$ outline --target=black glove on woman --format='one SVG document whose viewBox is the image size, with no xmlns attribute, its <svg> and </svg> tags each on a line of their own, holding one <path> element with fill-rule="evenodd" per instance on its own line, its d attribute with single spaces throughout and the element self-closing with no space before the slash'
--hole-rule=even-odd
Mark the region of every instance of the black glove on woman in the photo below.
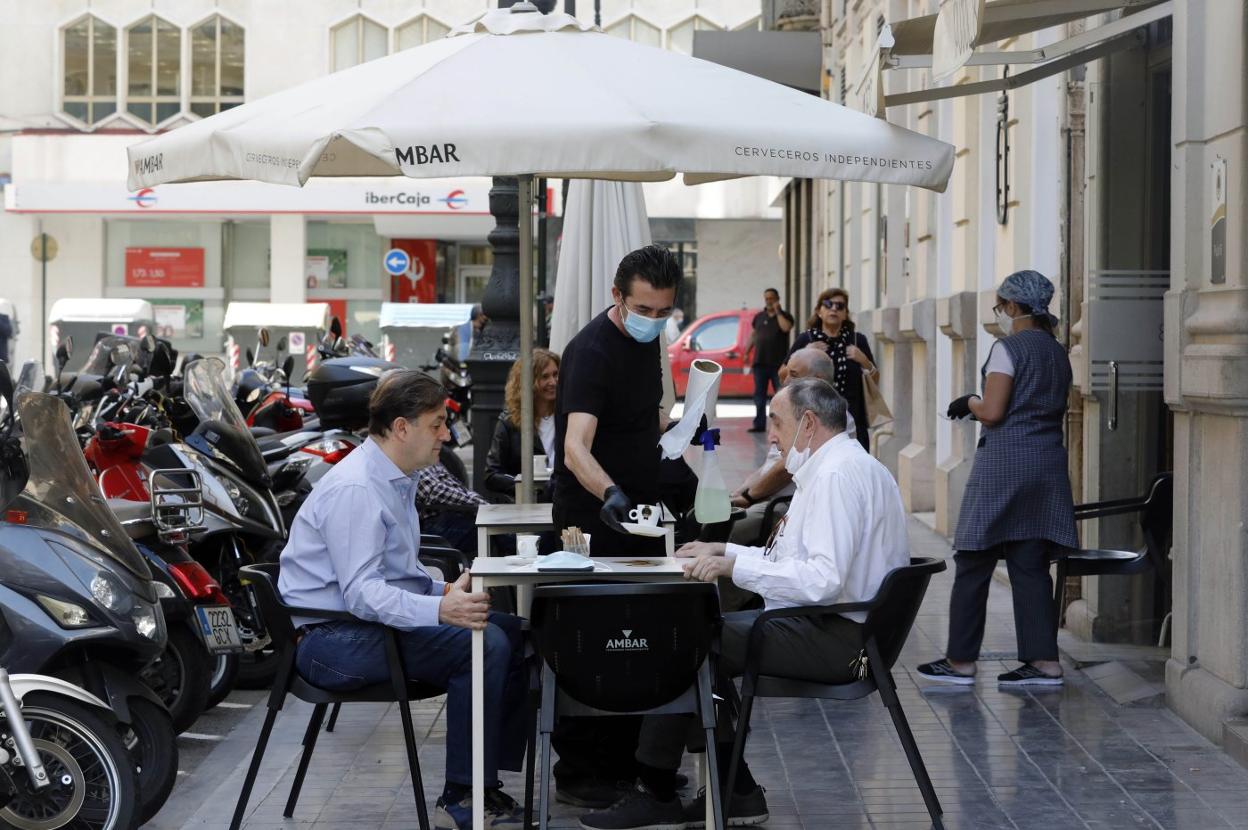
<svg viewBox="0 0 1248 830">
<path fill-rule="evenodd" d="M 948 418 L 955 419 L 965 419 L 972 415 L 969 405 L 970 400 L 979 396 L 971 394 L 959 398 L 951 402 L 946 413 Z"/>
<path fill-rule="evenodd" d="M 627 533 L 621 524 L 631 521 L 629 514 L 635 505 L 627 495 L 617 486 L 611 486 L 604 492 L 604 502 L 600 512 L 600 518 L 611 529 L 620 533 Z"/>
</svg>

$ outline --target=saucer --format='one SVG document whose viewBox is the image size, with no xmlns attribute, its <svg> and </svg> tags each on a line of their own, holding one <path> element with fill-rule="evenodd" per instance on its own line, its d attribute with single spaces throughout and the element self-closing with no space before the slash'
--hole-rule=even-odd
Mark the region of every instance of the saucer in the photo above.
<svg viewBox="0 0 1248 830">
<path fill-rule="evenodd" d="M 666 529 L 660 526 L 645 525 L 637 523 L 627 522 L 623 522 L 622 525 L 630 534 L 653 538 L 661 537 L 666 535 Z"/>
</svg>

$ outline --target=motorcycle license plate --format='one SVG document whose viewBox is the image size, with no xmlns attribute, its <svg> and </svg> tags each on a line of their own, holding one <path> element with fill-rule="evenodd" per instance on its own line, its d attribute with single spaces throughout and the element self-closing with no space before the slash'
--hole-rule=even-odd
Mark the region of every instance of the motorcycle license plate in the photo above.
<svg viewBox="0 0 1248 830">
<path fill-rule="evenodd" d="M 216 653 L 240 651 L 242 646 L 232 609 L 225 606 L 217 606 L 211 607 L 197 606 L 195 610 L 200 626 L 201 635 L 210 653 Z"/>
</svg>

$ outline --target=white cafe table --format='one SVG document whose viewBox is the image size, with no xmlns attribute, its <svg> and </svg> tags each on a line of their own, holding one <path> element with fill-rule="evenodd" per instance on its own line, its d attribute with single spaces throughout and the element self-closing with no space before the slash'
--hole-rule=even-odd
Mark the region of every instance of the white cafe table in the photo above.
<svg viewBox="0 0 1248 830">
<path fill-rule="evenodd" d="M 533 504 L 487 504 L 479 506 L 476 517 L 476 525 L 478 532 L 478 555 L 488 556 L 490 552 L 489 540 L 490 536 L 509 533 L 539 534 L 545 531 L 554 530 L 553 505 L 549 503 Z M 674 553 L 674 535 L 675 517 L 664 505 L 661 524 L 667 531 L 665 538 L 666 550 L 669 556 Z"/>
<path fill-rule="evenodd" d="M 492 587 L 510 586 L 527 587 L 543 584 L 581 581 L 588 579 L 628 582 L 663 582 L 684 581 L 682 561 L 671 557 L 595 558 L 595 571 L 548 573 L 539 572 L 532 560 L 525 562 L 514 556 L 494 557 L 477 556 L 471 566 L 472 592 L 479 592 Z M 473 828 L 477 830 L 484 828 L 484 635 L 482 631 L 474 631 L 471 637 L 473 789 Z M 526 509 L 543 505 L 526 505 Z"/>
</svg>

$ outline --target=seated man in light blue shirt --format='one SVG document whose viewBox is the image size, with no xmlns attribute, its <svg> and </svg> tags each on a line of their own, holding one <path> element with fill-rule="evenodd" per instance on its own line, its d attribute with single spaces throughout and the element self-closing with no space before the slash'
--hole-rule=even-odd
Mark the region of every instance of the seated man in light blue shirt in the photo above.
<svg viewBox="0 0 1248 830">
<path fill-rule="evenodd" d="M 349 690 L 389 680 L 384 641 L 384 626 L 399 630 L 401 655 L 408 678 L 447 688 L 446 786 L 434 813 L 437 830 L 462 830 L 471 826 L 471 630 L 485 630 L 485 761 L 487 828 L 519 828 L 523 811 L 499 787 L 497 769 L 519 770 L 523 759 L 525 678 L 519 619 L 489 611 L 488 593 L 470 593 L 468 573 L 452 584 L 433 578 L 417 559 L 421 533 L 414 497 L 420 469 L 437 463 L 441 444 L 450 438 L 445 424 L 445 392 L 436 381 L 419 371 L 403 370 L 385 374 L 369 399 L 369 438 L 321 480 L 297 514 L 280 561 L 279 591 L 286 603 L 298 607 L 346 611 L 359 619 L 351 622 L 295 619 L 303 633 L 297 648 L 297 669 L 311 684 L 331 690 Z"/>
</svg>

